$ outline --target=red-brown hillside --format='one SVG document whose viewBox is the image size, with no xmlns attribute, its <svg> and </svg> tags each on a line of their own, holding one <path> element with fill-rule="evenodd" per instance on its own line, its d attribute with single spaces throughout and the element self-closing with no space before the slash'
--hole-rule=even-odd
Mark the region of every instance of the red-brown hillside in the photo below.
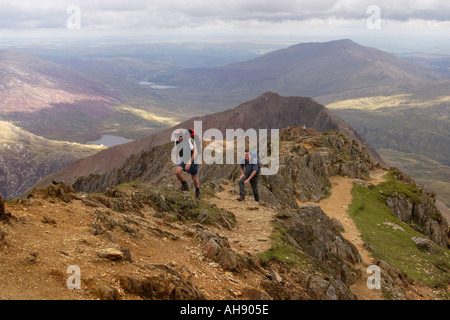
<svg viewBox="0 0 450 320">
<path fill-rule="evenodd" d="M 111 114 L 109 106 L 124 98 L 117 91 L 76 71 L 42 59 L 17 51 L 2 51 L 0 55 L 0 116 L 3 120 L 11 122 L 33 133 L 50 138 L 71 140 L 72 137 L 82 135 Z"/>
</svg>

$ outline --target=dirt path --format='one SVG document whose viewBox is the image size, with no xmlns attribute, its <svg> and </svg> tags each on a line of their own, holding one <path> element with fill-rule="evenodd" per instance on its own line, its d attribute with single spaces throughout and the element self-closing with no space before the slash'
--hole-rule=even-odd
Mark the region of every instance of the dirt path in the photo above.
<svg viewBox="0 0 450 320">
<path fill-rule="evenodd" d="M 361 255 L 362 262 L 355 267 L 362 269 L 362 279 L 356 283 L 351 288 L 352 292 L 361 300 L 380 300 L 384 298 L 379 290 L 372 290 L 368 289 L 366 284 L 367 278 L 371 275 L 366 272 L 367 267 L 375 263 L 368 250 L 364 247 L 364 243 L 361 238 L 361 235 L 354 222 L 347 212 L 352 200 L 351 190 L 353 186 L 354 179 L 339 176 L 335 176 L 330 178 L 332 185 L 332 192 L 331 197 L 321 200 L 318 204 L 327 215 L 331 218 L 335 218 L 341 222 L 345 230 L 342 235 L 355 246 Z M 373 171 L 370 183 L 378 184 L 384 181 L 385 171 Z"/>
<path fill-rule="evenodd" d="M 276 213 L 273 209 L 262 206 L 249 197 L 244 202 L 239 202 L 235 199 L 239 196 L 232 192 L 238 187 L 232 184 L 224 184 L 224 190 L 217 193 L 215 198 L 208 200 L 221 208 L 226 208 L 234 213 L 237 221 L 236 227 L 233 231 L 225 230 L 221 230 L 222 234 L 227 237 L 231 245 L 236 251 L 247 252 L 253 254 L 270 249 L 271 245 L 270 236 L 273 228 L 272 221 Z M 362 269 L 362 279 L 352 286 L 352 291 L 361 300 L 383 300 L 381 292 L 377 290 L 371 290 L 367 288 L 366 282 L 370 274 L 366 273 L 367 267 L 375 263 L 369 252 L 363 245 L 360 233 L 355 224 L 347 212 L 348 208 L 352 201 L 351 191 L 354 179 L 336 176 L 331 178 L 332 188 L 332 196 L 319 202 L 320 207 L 329 217 L 338 219 L 344 227 L 343 236 L 348 240 L 354 244 L 360 253 L 362 260 L 360 264 L 355 267 Z M 385 180 L 385 171 L 374 171 L 370 183 L 377 184 Z"/>
<path fill-rule="evenodd" d="M 240 202 L 236 200 L 239 197 L 233 191 L 237 190 L 237 185 L 229 184 L 223 184 L 224 190 L 216 194 L 216 198 L 209 199 L 210 202 L 215 204 L 220 208 L 225 208 L 235 214 L 237 222 L 235 230 L 221 230 L 222 234 L 227 237 L 233 249 L 242 252 L 247 252 L 253 254 L 266 251 L 271 248 L 271 241 L 270 237 L 273 229 L 272 220 L 276 213 L 273 209 L 264 206 L 254 201 L 252 197 L 247 197 L 245 201 Z"/>
</svg>

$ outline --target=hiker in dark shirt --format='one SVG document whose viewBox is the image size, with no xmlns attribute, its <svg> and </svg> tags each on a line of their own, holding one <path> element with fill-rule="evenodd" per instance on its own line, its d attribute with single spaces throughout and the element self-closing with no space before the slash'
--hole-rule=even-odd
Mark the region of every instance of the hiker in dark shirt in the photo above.
<svg viewBox="0 0 450 320">
<path fill-rule="evenodd" d="M 236 199 L 239 201 L 245 200 L 245 185 L 250 183 L 253 193 L 254 198 L 256 202 L 259 202 L 258 184 L 259 176 L 259 161 L 257 161 L 257 156 L 255 155 L 252 156 L 252 162 L 250 159 L 251 156 L 249 151 L 245 149 L 245 160 L 240 165 L 241 176 L 239 181 L 240 197 Z"/>
<path fill-rule="evenodd" d="M 188 184 L 184 179 L 182 173 L 184 171 L 191 175 L 194 185 L 196 189 L 195 195 L 197 199 L 201 199 L 200 190 L 200 183 L 197 174 L 199 169 L 196 158 L 197 158 L 197 149 L 193 140 L 195 133 L 191 130 L 184 133 L 180 131 L 182 130 L 177 130 L 174 134 L 175 138 L 179 140 L 174 142 L 178 150 L 178 154 L 176 168 L 175 172 L 176 176 L 182 185 L 180 189 L 181 191 L 185 191 L 189 190 Z M 190 155 L 184 156 L 183 152 L 185 149 L 190 150 Z"/>
</svg>

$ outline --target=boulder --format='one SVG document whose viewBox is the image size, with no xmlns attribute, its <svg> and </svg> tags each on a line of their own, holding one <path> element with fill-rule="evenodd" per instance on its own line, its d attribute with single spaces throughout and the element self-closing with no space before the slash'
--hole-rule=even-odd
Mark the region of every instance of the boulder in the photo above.
<svg viewBox="0 0 450 320">
<path fill-rule="evenodd" d="M 69 185 L 65 184 L 64 182 L 58 181 L 53 180 L 51 185 L 47 187 L 47 192 L 48 196 L 55 198 L 58 198 L 67 203 L 71 202 L 73 193 L 74 193 L 74 189 Z"/>
<path fill-rule="evenodd" d="M 406 232 L 402 227 L 394 223 L 389 222 L 385 222 L 382 224 L 393 229 L 394 230 L 398 230 L 404 232 Z"/>
<path fill-rule="evenodd" d="M 429 252 L 433 252 L 433 248 L 434 246 L 433 242 L 426 238 L 418 237 L 411 237 L 411 239 L 421 251 Z"/>
<path fill-rule="evenodd" d="M 400 300 L 405 300 L 407 299 L 405 294 L 411 281 L 405 273 L 391 266 L 383 260 L 379 260 L 376 264 L 380 269 L 381 273 L 381 287 L 385 297 L 385 299 Z"/>
<path fill-rule="evenodd" d="M 98 256 L 106 259 L 113 260 L 113 261 L 118 260 L 131 261 L 131 256 L 130 252 L 128 248 L 122 248 L 122 247 L 118 249 L 116 248 L 108 248 L 102 249 L 97 252 Z"/>
<path fill-rule="evenodd" d="M 308 282 L 308 286 L 306 291 L 312 299 L 317 300 L 355 300 L 356 296 L 351 293 L 348 289 L 346 285 L 339 280 L 334 278 L 329 280 L 327 280 L 317 276 L 312 276 Z"/>
<path fill-rule="evenodd" d="M 213 232 L 205 230 L 199 233 L 199 237 L 202 241 L 202 245 L 204 256 L 208 258 L 213 260 L 221 265 L 225 270 L 230 271 L 236 270 L 238 267 L 238 262 L 229 244 L 227 239 L 218 235 Z"/>
<path fill-rule="evenodd" d="M 361 262 L 361 257 L 355 246 L 344 238 L 328 216 L 322 210 L 319 206 L 313 205 L 300 206 L 289 227 L 288 233 L 301 251 L 307 254 L 315 261 L 324 268 L 332 275 L 344 283 L 347 287 L 354 283 L 360 275 L 353 267 L 356 264 Z"/>
<path fill-rule="evenodd" d="M 204 209 L 200 209 L 199 213 L 197 217 L 197 221 L 200 223 L 202 223 L 206 221 L 211 215 L 211 214 L 208 210 Z"/>
</svg>

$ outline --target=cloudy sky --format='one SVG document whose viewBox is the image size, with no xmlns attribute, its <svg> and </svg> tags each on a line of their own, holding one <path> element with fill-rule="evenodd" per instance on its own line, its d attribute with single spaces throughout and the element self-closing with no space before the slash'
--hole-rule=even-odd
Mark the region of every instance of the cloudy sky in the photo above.
<svg viewBox="0 0 450 320">
<path fill-rule="evenodd" d="M 52 37 L 141 36 L 178 40 L 187 39 L 234 40 L 271 41 L 275 40 L 293 42 L 312 39 L 327 40 L 350 38 L 363 42 L 378 41 L 394 42 L 399 45 L 418 44 L 427 44 L 431 47 L 447 48 L 450 44 L 450 0 L 320 0 L 316 1 L 292 0 L 114 0 L 0 0 L 0 39 L 19 39 L 31 37 Z"/>
</svg>

